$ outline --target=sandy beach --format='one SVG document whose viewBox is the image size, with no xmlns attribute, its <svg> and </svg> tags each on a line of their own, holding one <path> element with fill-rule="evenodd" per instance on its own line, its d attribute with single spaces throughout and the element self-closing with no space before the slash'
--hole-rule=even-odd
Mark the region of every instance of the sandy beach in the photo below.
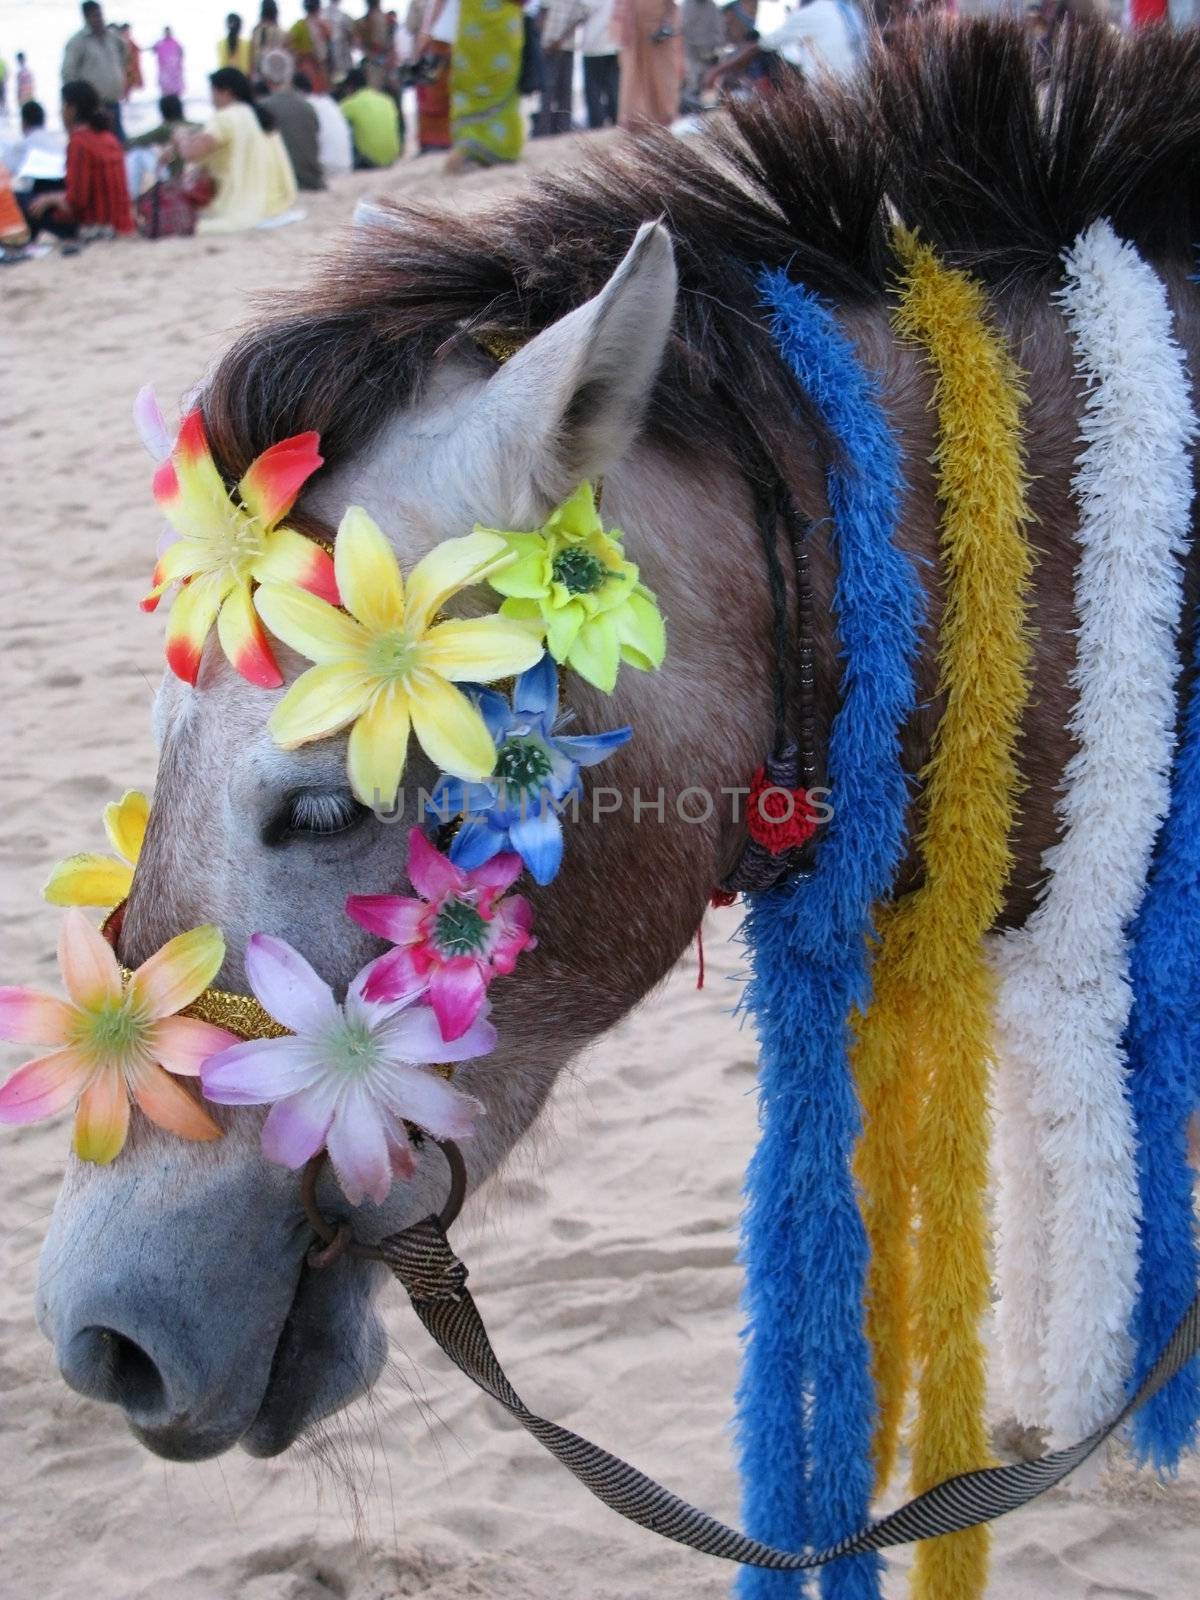
<svg viewBox="0 0 1200 1600">
<path fill-rule="evenodd" d="M 137 1446 L 116 1411 L 80 1399 L 63 1385 L 32 1316 L 36 1263 L 69 1138 L 65 1121 L 5 1132 L 0 1147 L 7 1225 L 0 1240 L 0 1597 L 30 1600 L 391 1600 L 405 1595 L 437 1600 L 714 1600 L 728 1593 L 732 1570 L 619 1522 L 436 1354 L 397 1291 L 389 1315 L 392 1361 L 376 1393 L 283 1457 L 264 1463 L 238 1453 L 200 1466 L 166 1465 Z M 307 220 L 282 230 L 225 238 L 90 246 L 80 258 L 30 262 L 3 273 L 4 393 L 0 405 L 0 495 L 9 549 L 0 684 L 8 731 L 0 823 L 5 978 L 53 986 L 57 915 L 38 895 L 48 869 L 61 855 L 99 844 L 99 808 L 128 786 L 153 784 L 150 701 L 161 667 L 161 625 L 136 610 L 158 531 L 147 462 L 129 420 L 134 392 L 152 380 L 169 412 L 252 312 L 256 292 L 300 282 L 364 193 L 443 194 L 461 205 L 523 180 L 523 168 L 447 182 L 427 160 L 342 181 L 332 193 L 306 198 Z M 724 1519 L 736 1519 L 738 1499 L 730 1425 L 738 1366 L 737 1231 L 741 1178 L 755 1135 L 753 1038 L 731 1016 L 741 958 L 731 912 L 708 924 L 708 987 L 698 993 L 693 959 L 563 1082 L 534 1136 L 468 1210 L 456 1236 L 499 1353 L 531 1405 L 619 1452 Z M 993 1600 L 1186 1600 L 1200 1588 L 1200 1467 L 1164 1485 L 1117 1462 L 1081 1493 L 1057 1492 L 996 1527 Z M 571 161 L 573 140 L 534 146 L 536 164 Z M 888 1597 L 906 1593 L 904 1551 L 889 1562 Z"/>
</svg>

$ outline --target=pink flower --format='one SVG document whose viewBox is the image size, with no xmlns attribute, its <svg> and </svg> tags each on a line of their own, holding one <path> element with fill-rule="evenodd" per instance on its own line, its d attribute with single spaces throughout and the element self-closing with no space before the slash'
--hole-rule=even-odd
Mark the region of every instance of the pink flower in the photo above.
<svg viewBox="0 0 1200 1600">
<path fill-rule="evenodd" d="M 521 950 L 534 947 L 531 907 L 522 895 L 501 898 L 522 871 L 522 859 L 513 852 L 500 853 L 472 871 L 453 864 L 414 827 L 409 836 L 408 875 L 420 898 L 385 895 L 353 895 L 347 899 L 346 912 L 364 928 L 391 941 L 395 948 L 366 968 L 365 996 L 372 1001 L 392 999 L 426 990 L 446 1041 L 458 1039 L 469 1029 L 485 1004 L 487 988 L 495 976 L 511 974 Z"/>
<path fill-rule="evenodd" d="M 262 1148 L 267 1158 L 295 1170 L 326 1147 L 341 1187 L 353 1205 L 366 1196 L 381 1204 L 394 1178 L 411 1179 L 415 1166 L 406 1121 L 442 1140 L 468 1137 L 483 1106 L 425 1067 L 468 1060 L 491 1052 L 496 1032 L 482 1016 L 452 1044 L 446 1044 L 430 1005 L 416 1003 L 418 996 L 382 1003 L 368 1001 L 362 991 L 370 966 L 353 979 L 342 1005 L 306 960 L 285 941 L 259 933 L 248 941 L 244 966 L 251 989 L 266 1010 L 292 1032 L 291 1036 L 240 1042 L 203 1062 L 200 1081 L 208 1099 L 226 1105 L 271 1104 L 262 1132 Z"/>
</svg>

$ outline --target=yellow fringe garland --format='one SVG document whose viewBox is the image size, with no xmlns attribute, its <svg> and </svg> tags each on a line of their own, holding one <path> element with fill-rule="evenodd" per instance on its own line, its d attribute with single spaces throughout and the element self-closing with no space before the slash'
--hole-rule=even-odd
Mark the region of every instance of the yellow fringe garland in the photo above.
<svg viewBox="0 0 1200 1600">
<path fill-rule="evenodd" d="M 986 1375 L 980 1323 L 989 1299 L 986 1198 L 992 987 L 981 941 L 997 917 L 1012 863 L 1008 840 L 1016 809 L 1015 741 L 1028 692 L 1026 599 L 1033 561 L 1022 527 L 1029 519 L 1020 447 L 1021 384 L 1004 342 L 987 322 L 985 292 L 903 229 L 894 241 L 903 272 L 894 324 L 897 336 L 924 345 L 933 369 L 940 438 L 935 458 L 943 517 L 940 535 L 947 585 L 940 644 L 940 682 L 947 703 L 924 775 L 924 884 L 883 918 L 873 977 L 874 1000 L 857 1025 L 856 1069 L 866 1120 L 856 1165 L 872 1247 L 867 1306 L 880 1408 L 876 1448 L 881 1483 L 894 1461 L 911 1362 L 917 1363 L 919 1408 L 912 1444 L 914 1492 L 989 1460 L 984 1418 Z M 983 1527 L 918 1545 L 913 1576 L 916 1600 L 977 1600 L 986 1584 L 988 1535 Z M 910 1246 L 914 1202 L 920 1222 L 914 1263 Z"/>
</svg>

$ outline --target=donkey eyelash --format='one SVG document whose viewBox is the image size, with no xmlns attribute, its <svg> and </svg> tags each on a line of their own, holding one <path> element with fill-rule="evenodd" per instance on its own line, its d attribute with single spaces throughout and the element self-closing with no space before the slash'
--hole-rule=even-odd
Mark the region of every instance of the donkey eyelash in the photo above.
<svg viewBox="0 0 1200 1600">
<path fill-rule="evenodd" d="M 365 814 L 365 810 L 348 790 L 336 791 L 301 789 L 288 795 L 278 814 L 265 831 L 266 843 L 279 845 L 295 835 L 330 836 L 347 831 L 356 825 Z"/>
</svg>

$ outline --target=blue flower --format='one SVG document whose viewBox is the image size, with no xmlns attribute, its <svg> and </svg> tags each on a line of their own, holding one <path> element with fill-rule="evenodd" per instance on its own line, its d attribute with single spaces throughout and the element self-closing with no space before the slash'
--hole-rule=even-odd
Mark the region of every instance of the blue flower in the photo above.
<svg viewBox="0 0 1200 1600">
<path fill-rule="evenodd" d="M 559 872 L 564 848 L 561 813 L 583 789 L 579 768 L 596 764 L 630 740 L 633 730 L 628 726 L 597 735 L 565 735 L 554 730 L 558 715 L 558 673 L 549 653 L 515 680 L 511 703 L 495 690 L 474 686 L 462 686 L 478 707 L 498 751 L 493 777 L 475 784 L 442 774 L 429 800 L 427 811 L 443 822 L 460 815 L 466 818 L 449 848 L 450 859 L 461 868 L 470 871 L 502 851 L 516 851 L 537 883 L 548 884 Z"/>
</svg>

